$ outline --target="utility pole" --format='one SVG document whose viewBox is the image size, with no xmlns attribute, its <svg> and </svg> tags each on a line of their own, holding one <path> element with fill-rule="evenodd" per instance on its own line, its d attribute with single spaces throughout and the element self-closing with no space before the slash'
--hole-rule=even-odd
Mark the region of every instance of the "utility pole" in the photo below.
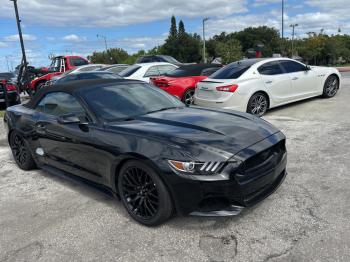
<svg viewBox="0 0 350 262">
<path fill-rule="evenodd" d="M 283 41 L 284 37 L 284 0 L 282 0 L 282 10 L 281 21 L 282 19 L 281 23 L 282 21 L 281 30 L 281 36 Z"/>
<path fill-rule="evenodd" d="M 9 70 L 10 72 L 9 62 L 8 58 L 10 57 L 7 55 L 5 57 L 7 65 L 8 72 Z"/>
<path fill-rule="evenodd" d="M 292 27 L 292 57 L 293 59 L 294 51 L 294 41 L 295 31 L 295 27 L 299 26 L 297 25 L 299 24 L 291 24 L 290 27 Z"/>
<path fill-rule="evenodd" d="M 110 62 L 111 60 L 112 62 L 112 58 L 108 53 L 107 38 L 107 37 L 103 35 L 97 34 L 97 36 L 96 34 L 97 38 L 103 38 L 104 40 L 105 46 L 106 54 L 109 55 Z"/>
<path fill-rule="evenodd" d="M 205 33 L 205 22 L 209 20 L 208 16 L 207 18 L 205 18 L 202 20 L 203 24 L 203 62 L 206 63 L 207 63 L 206 54 L 206 48 Z"/>
</svg>

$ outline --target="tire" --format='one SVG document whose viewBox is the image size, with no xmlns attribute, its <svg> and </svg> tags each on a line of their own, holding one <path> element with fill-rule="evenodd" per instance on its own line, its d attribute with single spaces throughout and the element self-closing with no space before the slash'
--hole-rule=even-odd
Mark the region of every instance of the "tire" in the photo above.
<svg viewBox="0 0 350 262">
<path fill-rule="evenodd" d="M 130 160 L 123 165 L 118 176 L 118 191 L 122 202 L 127 211 L 133 219 L 137 221 L 137 222 L 146 226 L 156 226 L 161 224 L 170 218 L 173 212 L 173 206 L 169 192 L 163 182 L 155 171 L 141 161 L 134 160 Z"/>
<path fill-rule="evenodd" d="M 192 105 L 194 101 L 194 96 L 195 90 L 193 89 L 188 89 L 183 96 L 182 102 L 184 103 L 188 106 Z"/>
<path fill-rule="evenodd" d="M 326 98 L 330 98 L 334 97 L 337 93 L 339 89 L 339 82 L 338 77 L 334 75 L 330 75 L 326 80 L 324 85 L 322 97 Z"/>
<path fill-rule="evenodd" d="M 268 97 L 263 93 L 259 92 L 257 93 L 256 93 L 249 99 L 247 107 L 247 113 L 249 113 L 255 115 L 259 117 L 263 116 L 266 112 L 267 111 L 269 102 L 268 101 Z"/>
<path fill-rule="evenodd" d="M 36 164 L 33 158 L 26 142 L 24 138 L 15 131 L 14 131 L 10 134 L 10 138 L 9 141 L 11 150 L 16 163 L 22 170 L 27 170 L 25 171 L 31 170 L 36 168 Z"/>
</svg>

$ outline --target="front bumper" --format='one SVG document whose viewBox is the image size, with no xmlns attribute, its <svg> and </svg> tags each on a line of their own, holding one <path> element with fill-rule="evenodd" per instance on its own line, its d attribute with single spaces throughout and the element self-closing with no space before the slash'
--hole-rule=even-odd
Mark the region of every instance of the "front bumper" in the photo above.
<svg viewBox="0 0 350 262">
<path fill-rule="evenodd" d="M 282 183 L 286 176 L 287 155 L 286 151 L 275 152 L 265 160 L 258 163 L 254 158 L 278 146 L 284 147 L 285 142 L 285 138 L 282 133 L 278 133 L 238 153 L 235 157 L 239 158 L 244 162 L 238 170 L 231 174 L 229 179 L 224 181 L 201 181 L 191 180 L 172 175 L 171 185 L 169 186 L 173 196 L 177 212 L 182 215 L 209 216 L 230 216 L 239 214 L 245 207 L 253 206 L 273 193 Z"/>
</svg>

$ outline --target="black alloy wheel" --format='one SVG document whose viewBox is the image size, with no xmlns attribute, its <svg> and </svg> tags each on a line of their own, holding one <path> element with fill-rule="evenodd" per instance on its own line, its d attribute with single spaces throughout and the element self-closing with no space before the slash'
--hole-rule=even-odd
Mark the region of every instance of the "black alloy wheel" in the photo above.
<svg viewBox="0 0 350 262">
<path fill-rule="evenodd" d="M 339 87 L 339 83 L 338 78 L 334 75 L 330 75 L 326 80 L 324 86 L 323 95 L 321 95 L 325 98 L 330 98 L 335 96 L 338 91 Z"/>
<path fill-rule="evenodd" d="M 159 176 L 149 167 L 140 161 L 133 160 L 127 162 L 122 168 L 118 177 L 118 190 L 122 201 L 129 214 L 138 222 L 147 226 L 155 226 L 160 224 L 167 220 L 172 215 L 172 204 L 169 193 Z"/>
<path fill-rule="evenodd" d="M 194 89 L 190 89 L 186 91 L 183 97 L 183 101 L 187 106 L 192 105 L 194 101 L 194 97 L 195 91 Z"/>
<path fill-rule="evenodd" d="M 23 137 L 16 132 L 14 130 L 11 134 L 10 139 L 10 145 L 14 159 L 19 167 L 24 170 L 30 170 L 35 168 L 36 166 L 35 162 L 29 150 Z"/>
<path fill-rule="evenodd" d="M 260 117 L 264 115 L 266 112 L 268 108 L 268 100 L 265 94 L 261 93 L 255 93 L 250 99 L 248 103 L 247 112 L 249 113 Z"/>
</svg>

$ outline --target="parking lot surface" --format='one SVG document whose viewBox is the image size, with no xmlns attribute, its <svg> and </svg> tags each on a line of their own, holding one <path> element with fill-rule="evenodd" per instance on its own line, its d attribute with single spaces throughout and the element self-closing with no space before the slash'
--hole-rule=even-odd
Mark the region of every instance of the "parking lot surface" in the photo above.
<svg viewBox="0 0 350 262">
<path fill-rule="evenodd" d="M 110 198 L 94 188 L 40 171 L 23 172 L 16 167 L 7 144 L 4 127 L 0 125 L 0 261 L 179 261 L 350 261 L 350 128 L 350 74 L 343 77 L 343 85 L 337 96 L 332 99 L 317 98 L 272 110 L 264 117 L 284 132 L 288 138 L 287 147 L 289 155 L 288 175 L 285 181 L 275 194 L 253 208 L 244 210 L 238 217 L 214 218 L 176 217 L 160 227 L 149 228 L 136 224 L 128 215 L 119 201 Z"/>
</svg>

